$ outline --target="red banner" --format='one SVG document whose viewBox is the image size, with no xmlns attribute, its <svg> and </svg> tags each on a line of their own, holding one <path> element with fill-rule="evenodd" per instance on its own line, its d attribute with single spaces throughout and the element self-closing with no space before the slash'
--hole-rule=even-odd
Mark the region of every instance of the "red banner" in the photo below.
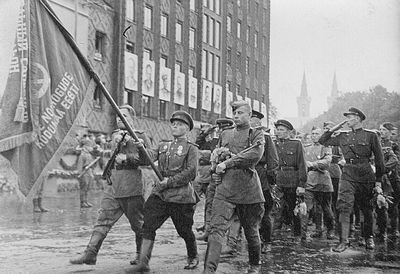
<svg viewBox="0 0 400 274">
<path fill-rule="evenodd" d="M 57 24 L 55 16 L 42 1 L 24 1 L 19 10 L 16 22 L 15 44 L 12 50 L 8 65 L 9 69 L 5 89 L 0 91 L 0 151 L 11 163 L 14 170 L 19 178 L 19 187 L 22 193 L 26 195 L 41 182 L 45 179 L 54 161 L 60 159 L 66 148 L 66 144 L 71 143 L 76 126 L 82 123 L 84 110 L 88 108 L 91 100 L 95 84 L 66 37 L 66 30 Z"/>
</svg>

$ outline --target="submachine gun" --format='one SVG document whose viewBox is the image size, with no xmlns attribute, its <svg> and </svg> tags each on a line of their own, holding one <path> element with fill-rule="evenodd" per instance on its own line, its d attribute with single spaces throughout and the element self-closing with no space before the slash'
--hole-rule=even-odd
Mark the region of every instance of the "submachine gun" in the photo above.
<svg viewBox="0 0 400 274">
<path fill-rule="evenodd" d="M 120 153 L 121 148 L 125 138 L 128 132 L 124 132 L 123 136 L 122 134 L 122 139 L 118 142 L 117 146 L 108 162 L 107 163 L 102 175 L 102 178 L 107 180 L 107 184 L 110 185 L 112 185 L 111 176 L 111 171 L 115 163 L 116 156 Z"/>
</svg>

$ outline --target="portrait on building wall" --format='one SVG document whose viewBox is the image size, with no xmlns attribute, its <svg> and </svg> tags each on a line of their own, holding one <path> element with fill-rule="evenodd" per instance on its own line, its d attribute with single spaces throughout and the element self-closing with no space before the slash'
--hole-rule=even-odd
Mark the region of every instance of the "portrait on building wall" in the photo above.
<svg viewBox="0 0 400 274">
<path fill-rule="evenodd" d="M 197 79 L 191 76 L 189 76 L 189 107 L 196 109 L 197 107 Z"/>
<path fill-rule="evenodd" d="M 170 101 L 171 97 L 171 69 L 164 67 L 160 67 L 160 76 L 159 95 L 159 99 L 162 100 L 166 101 Z"/>
<path fill-rule="evenodd" d="M 213 94 L 213 107 L 214 113 L 216 113 L 221 114 L 222 96 L 222 87 L 218 85 L 214 85 Z"/>
<path fill-rule="evenodd" d="M 135 54 L 125 51 L 125 77 L 124 75 L 125 83 L 125 88 L 134 91 L 138 91 L 138 58 Z"/>
<path fill-rule="evenodd" d="M 267 111 L 266 104 L 265 103 L 261 103 L 261 113 L 263 113 L 266 117 L 267 115 Z"/>
<path fill-rule="evenodd" d="M 207 111 L 211 111 L 211 105 L 212 87 L 212 83 L 205 80 L 203 80 L 203 84 L 202 101 L 202 109 Z"/>
<path fill-rule="evenodd" d="M 232 116 L 232 111 L 231 104 L 233 100 L 233 96 L 232 92 L 227 90 L 226 93 L 226 117 L 232 118 L 233 114 Z"/>
<path fill-rule="evenodd" d="M 142 86 L 142 94 L 145 95 L 149 96 L 154 97 L 154 85 L 155 67 L 155 63 L 152 61 L 144 59 L 143 61 Z"/>
<path fill-rule="evenodd" d="M 253 103 L 253 109 L 260 112 L 260 102 L 258 100 L 254 100 Z"/>
<path fill-rule="evenodd" d="M 181 105 L 184 105 L 185 84 L 185 74 L 180 72 L 176 70 L 175 72 L 174 93 L 174 103 Z"/>
</svg>

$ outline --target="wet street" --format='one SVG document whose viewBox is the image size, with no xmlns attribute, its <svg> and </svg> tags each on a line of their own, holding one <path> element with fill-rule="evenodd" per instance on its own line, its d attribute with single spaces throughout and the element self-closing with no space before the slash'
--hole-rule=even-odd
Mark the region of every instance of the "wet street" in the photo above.
<svg viewBox="0 0 400 274">
<path fill-rule="evenodd" d="M 93 225 L 96 219 L 102 191 L 90 192 L 89 201 L 94 204 L 93 208 L 80 211 L 78 193 L 59 193 L 57 197 L 45 197 L 43 204 L 51 211 L 43 214 L 33 214 L 30 209 L 21 206 L 16 197 L 4 195 L 0 196 L 0 273 L 123 273 L 124 268 L 129 267 L 129 260 L 133 258 L 135 249 L 134 236 L 125 217 L 120 220 L 111 231 L 104 242 L 97 259 L 97 265 L 93 266 L 69 264 L 69 259 L 76 257 L 83 251 L 90 237 Z M 400 244 L 389 241 L 387 245 L 379 244 L 374 252 L 368 252 L 354 244 L 352 248 L 340 254 L 330 251 L 336 242 L 323 240 L 314 241 L 312 245 L 305 248 L 294 242 L 289 233 L 281 231 L 275 235 L 275 240 L 271 253 L 263 255 L 263 273 L 400 273 Z M 198 242 L 201 263 L 198 269 L 193 271 L 183 270 L 186 253 L 183 240 L 178 236 L 173 227 L 172 222 L 168 221 L 158 232 L 151 262 L 152 273 L 201 273 L 206 246 L 205 242 Z M 241 254 L 235 258 L 221 258 L 218 273 L 245 273 L 247 264 L 247 253 L 244 246 Z M 201 226 L 203 218 L 203 201 L 199 204 L 195 218 L 195 227 Z"/>
</svg>

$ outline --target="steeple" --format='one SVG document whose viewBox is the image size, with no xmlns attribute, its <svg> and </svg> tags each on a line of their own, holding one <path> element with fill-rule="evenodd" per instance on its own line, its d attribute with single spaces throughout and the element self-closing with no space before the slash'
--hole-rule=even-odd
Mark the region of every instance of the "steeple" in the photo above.
<svg viewBox="0 0 400 274">
<path fill-rule="evenodd" d="M 337 85 L 336 74 L 336 72 L 334 72 L 334 75 L 331 90 L 330 97 L 329 95 L 327 100 L 328 102 L 328 108 L 331 108 L 335 100 L 339 97 L 339 93 Z"/>
<path fill-rule="evenodd" d="M 311 99 L 308 95 L 306 78 L 305 74 L 305 70 L 303 73 L 303 77 L 301 87 L 301 92 L 299 97 L 297 97 L 298 109 L 298 117 L 303 118 L 309 117 L 310 115 L 310 105 Z"/>
</svg>

